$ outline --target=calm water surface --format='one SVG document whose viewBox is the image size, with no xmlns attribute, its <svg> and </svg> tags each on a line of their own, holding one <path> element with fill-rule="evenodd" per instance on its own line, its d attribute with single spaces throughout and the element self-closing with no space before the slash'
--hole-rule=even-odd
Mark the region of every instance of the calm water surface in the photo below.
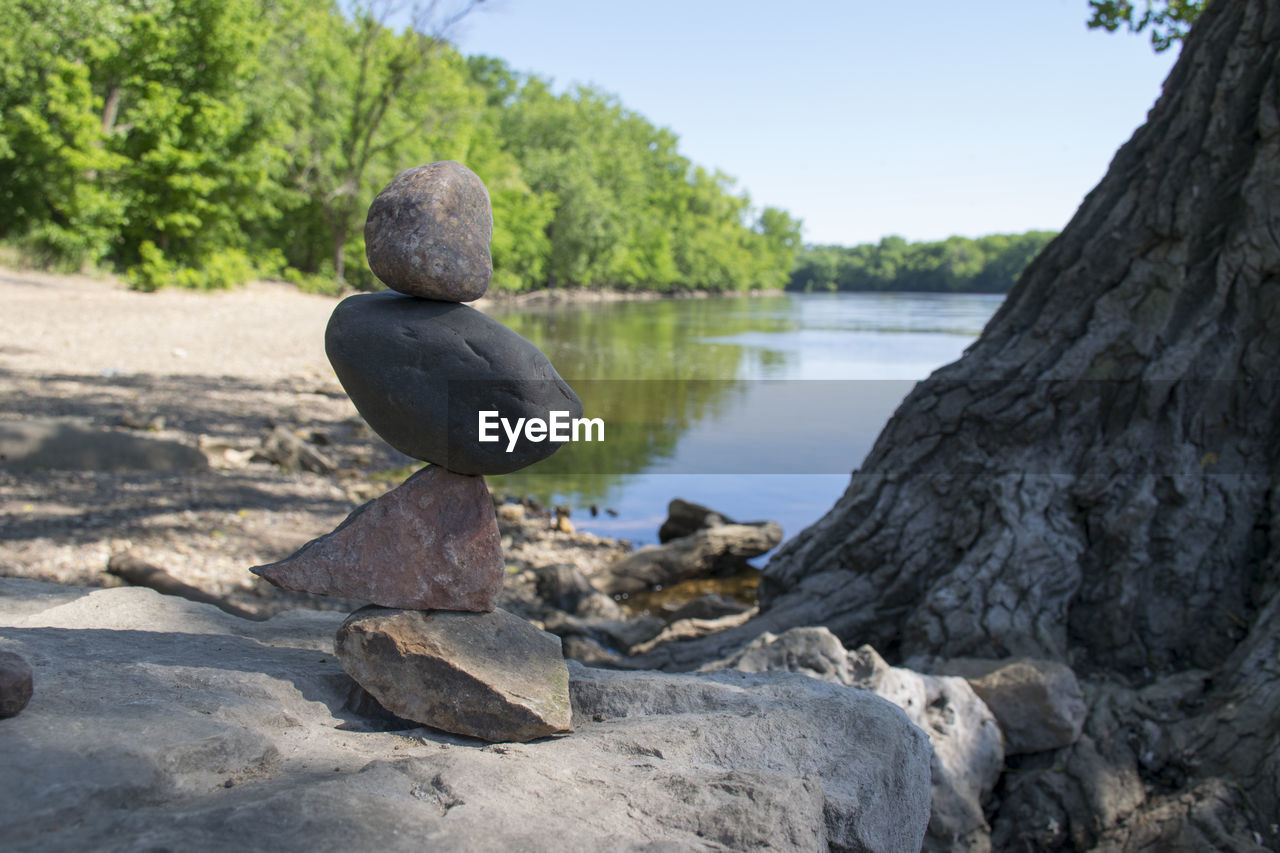
<svg viewBox="0 0 1280 853">
<path fill-rule="evenodd" d="M 916 381 L 959 357 L 1000 304 L 1001 295 L 827 294 L 566 305 L 494 313 L 497 318 L 542 348 L 583 399 L 586 415 L 605 419 L 605 443 L 569 445 L 550 459 L 516 474 L 490 478 L 494 489 L 570 505 L 577 528 L 642 543 L 652 543 L 672 497 L 703 503 L 739 520 L 778 520 L 788 537 L 819 518 L 839 497 L 891 414 Z"/>
</svg>

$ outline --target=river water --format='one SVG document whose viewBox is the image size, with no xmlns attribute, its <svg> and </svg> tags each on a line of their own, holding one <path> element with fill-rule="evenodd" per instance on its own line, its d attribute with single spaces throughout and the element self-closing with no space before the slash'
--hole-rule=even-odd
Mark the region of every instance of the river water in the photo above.
<svg viewBox="0 0 1280 853">
<path fill-rule="evenodd" d="M 788 538 L 823 515 L 835 502 L 894 410 L 915 382 L 962 354 L 1001 303 L 1001 295 L 953 294 L 787 294 L 771 296 L 637 302 L 577 303 L 493 312 L 497 318 L 541 347 L 583 399 L 585 415 L 604 420 L 604 442 L 570 444 L 548 460 L 512 475 L 490 478 L 493 489 L 571 506 L 577 528 L 642 544 L 654 542 L 668 503 L 675 496 L 705 504 L 737 520 L 778 520 Z"/>
</svg>

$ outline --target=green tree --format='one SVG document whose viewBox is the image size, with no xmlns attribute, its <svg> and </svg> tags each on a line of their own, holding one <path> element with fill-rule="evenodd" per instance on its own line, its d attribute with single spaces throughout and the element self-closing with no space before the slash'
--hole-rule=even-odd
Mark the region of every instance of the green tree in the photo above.
<svg viewBox="0 0 1280 853">
<path fill-rule="evenodd" d="M 0 0 L 0 235 L 16 241 L 42 263 L 74 266 L 101 261 L 110 250 L 111 240 L 123 216 L 123 205 L 106 184 L 109 174 L 121 161 L 105 148 L 106 136 L 97 117 L 102 102 L 90 79 L 88 34 L 71 2 L 49 2 L 31 5 L 13 0 Z"/>
<path fill-rule="evenodd" d="M 887 236 L 877 244 L 863 244 L 851 247 L 829 246 L 808 247 L 799 253 L 787 285 L 788 290 L 808 292 L 830 290 L 853 291 L 978 292 L 1007 292 L 1020 273 L 1054 236 L 1053 232 L 1031 231 L 1024 234 L 984 236 L 976 239 L 954 236 L 943 241 L 910 243 L 898 235 Z"/>
<path fill-rule="evenodd" d="M 284 170 L 284 153 L 278 142 L 282 130 L 255 85 L 260 76 L 260 54 L 268 36 L 260 23 L 265 9 L 255 0 L 212 0 L 200 3 L 156 3 L 127 17 L 118 51 L 103 50 L 99 85 L 104 93 L 104 130 L 113 117 L 112 147 L 125 157 L 118 181 L 126 201 L 126 217 L 115 256 L 122 264 L 139 267 L 134 277 L 144 286 L 159 286 L 176 274 L 188 284 L 222 287 L 251 275 L 248 234 L 277 215 L 278 181 Z"/>
<path fill-rule="evenodd" d="M 287 36 L 279 41 L 279 58 L 297 95 L 293 108 L 295 134 L 288 146 L 293 156 L 289 182 L 297 192 L 298 214 L 320 218 L 328 238 L 330 271 L 339 282 L 347 277 L 348 260 L 357 259 L 356 269 L 363 273 L 362 222 L 374 194 L 401 169 L 420 164 L 454 130 L 463 130 L 480 102 L 467 85 L 466 63 L 445 42 L 447 31 L 475 8 L 481 0 L 472 0 L 450 10 L 435 2 L 416 10 L 408 26 L 397 32 L 386 23 L 399 6 L 391 0 L 371 0 L 351 6 L 349 19 L 333 5 L 320 6 L 296 0 Z M 315 220 L 294 227 L 291 260 L 319 269 L 310 249 L 298 250 L 315 238 Z"/>
<path fill-rule="evenodd" d="M 1162 52 L 1185 37 L 1191 25 L 1201 15 L 1210 0 L 1144 0 L 1146 6 L 1140 14 L 1131 0 L 1088 0 L 1092 15 L 1087 24 L 1090 29 L 1102 28 L 1112 33 L 1123 26 L 1133 33 L 1139 33 L 1149 28 L 1152 45 L 1156 52 Z"/>
<path fill-rule="evenodd" d="M 0 223 L 0 232 L 34 249 L 38 256 L 74 265 L 105 260 L 141 269 L 140 284 L 157 287 L 179 268 L 214 270 L 228 248 L 239 253 L 233 277 L 247 274 L 243 234 L 256 223 L 274 215 L 272 186 L 281 162 L 272 140 L 277 129 L 253 88 L 257 53 L 264 41 L 261 4 L 252 0 L 209 0 L 200 4 L 152 0 L 70 2 L 50 0 L 36 4 L 3 3 L 5 72 L 0 97 L 4 107 L 0 177 L 11 203 Z M 199 273 L 187 283 L 207 283 Z"/>
<path fill-rule="evenodd" d="M 145 289 L 172 283 L 204 287 L 229 285 L 259 271 L 284 271 L 289 278 L 377 286 L 365 265 L 362 222 L 369 202 L 402 169 L 444 158 L 465 162 L 487 183 L 495 213 L 494 286 L 507 289 L 604 285 L 627 288 L 771 289 L 784 284 L 798 248 L 800 223 L 778 209 L 755 210 L 729 177 L 697 168 L 679 153 L 677 136 L 627 109 L 613 96 L 587 87 L 557 94 L 544 79 L 512 72 L 501 60 L 462 57 L 444 36 L 482 1 L 429 2 L 399 29 L 396 0 L 361 0 L 353 4 L 290 0 L 0 0 L 0 236 L 47 263 L 111 263 Z"/>
<path fill-rule="evenodd" d="M 783 288 L 789 280 L 789 274 L 801 245 L 801 232 L 802 222 L 779 208 L 765 207 L 753 225 L 755 265 L 757 273 L 750 285 L 754 288 L 774 290 Z"/>
</svg>

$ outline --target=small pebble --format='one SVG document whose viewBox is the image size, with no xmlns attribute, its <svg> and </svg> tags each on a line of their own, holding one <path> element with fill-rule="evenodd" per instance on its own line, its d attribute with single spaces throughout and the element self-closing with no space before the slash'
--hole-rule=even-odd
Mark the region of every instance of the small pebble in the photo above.
<svg viewBox="0 0 1280 853">
<path fill-rule="evenodd" d="M 0 717 L 13 717 L 24 709 L 32 697 L 34 685 L 32 669 L 25 659 L 17 654 L 9 652 L 0 652 Z"/>
</svg>

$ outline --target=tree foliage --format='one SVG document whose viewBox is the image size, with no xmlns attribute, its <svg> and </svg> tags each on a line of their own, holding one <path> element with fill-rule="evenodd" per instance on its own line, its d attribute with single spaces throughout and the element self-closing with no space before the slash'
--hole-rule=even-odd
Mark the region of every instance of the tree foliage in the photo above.
<svg viewBox="0 0 1280 853">
<path fill-rule="evenodd" d="M 806 292 L 856 291 L 968 292 L 1001 293 L 1007 291 L 1036 254 L 1055 236 L 1053 232 L 1030 231 L 1023 234 L 997 234 L 977 238 L 951 237 L 944 241 L 909 243 L 900 236 L 885 237 L 877 244 L 861 244 L 853 247 L 819 246 L 807 248 L 800 254 L 786 289 Z"/>
<path fill-rule="evenodd" d="M 1140 14 L 1132 0 L 1088 0 L 1092 14 L 1088 24 L 1089 29 L 1100 28 L 1113 32 L 1123 27 L 1136 34 L 1149 29 L 1153 49 L 1157 52 L 1162 52 L 1185 37 L 1191 25 L 1205 9 L 1210 0 L 1144 0 L 1146 6 Z"/>
<path fill-rule="evenodd" d="M 292 0 L 0 0 L 0 236 L 42 263 L 67 266 L 108 265 L 124 271 L 137 286 L 223 286 L 256 274 L 279 274 L 301 283 L 340 282 L 364 288 L 378 287 L 364 264 L 363 218 L 375 194 L 401 169 L 444 158 L 465 162 L 487 183 L 495 210 L 494 284 L 506 290 L 603 285 L 623 288 L 740 290 L 783 287 L 799 243 L 799 222 L 780 210 L 757 211 L 727 176 L 698 168 L 678 152 L 678 138 L 596 89 L 555 92 L 547 80 L 514 72 L 498 59 L 461 56 L 447 40 L 448 28 L 479 1 L 428 2 L 405 25 L 393 0 L 320 3 Z"/>
</svg>

